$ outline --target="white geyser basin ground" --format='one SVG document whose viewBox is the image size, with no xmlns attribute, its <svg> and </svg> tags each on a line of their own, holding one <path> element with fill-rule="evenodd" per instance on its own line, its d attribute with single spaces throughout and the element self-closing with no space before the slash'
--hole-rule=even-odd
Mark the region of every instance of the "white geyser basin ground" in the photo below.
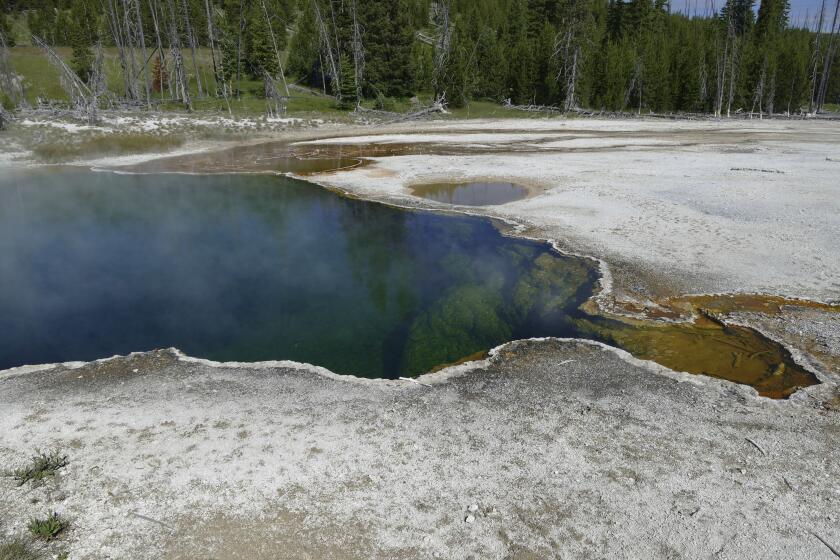
<svg viewBox="0 0 840 560">
<path fill-rule="evenodd" d="M 495 179 L 532 186 L 536 196 L 481 212 L 532 225 L 539 233 L 576 252 L 600 257 L 620 272 L 629 266 L 633 274 L 622 276 L 621 288 L 666 295 L 673 293 L 768 293 L 827 301 L 840 300 L 840 123 L 758 119 L 750 121 L 662 121 L 556 120 L 476 121 L 433 125 L 417 124 L 418 134 L 390 134 L 315 140 L 319 144 L 414 143 L 493 147 L 492 153 L 456 155 L 419 154 L 376 158 L 376 165 L 311 178 L 320 183 L 368 196 L 409 197 L 412 184 Z"/>
<path fill-rule="evenodd" d="M 9 477 L 0 477 L 0 539 L 25 532 L 28 519 L 57 511 L 71 526 L 50 551 L 76 559 L 313 558 L 323 559 L 470 558 L 769 558 L 834 559 L 840 544 L 840 398 L 837 371 L 822 371 L 821 383 L 780 402 L 760 397 L 750 387 L 671 371 L 600 344 L 568 340 L 513 342 L 495 350 L 489 359 L 405 381 L 357 380 L 296 363 L 214 364 L 169 350 L 95 362 L 0 371 L 0 470 L 22 467 L 35 449 L 62 449 L 70 463 L 40 488 L 20 487 Z M 840 124 L 785 120 L 744 121 L 550 120 L 451 121 L 278 134 L 278 139 L 323 143 L 426 142 L 430 153 L 377 158 L 373 165 L 306 178 L 376 200 L 438 209 L 449 207 L 410 196 L 412 184 L 496 180 L 526 185 L 533 196 L 503 206 L 457 209 L 502 218 L 521 225 L 520 232 L 602 260 L 617 297 L 651 298 L 684 293 L 753 292 L 840 301 Z M 835 313 L 803 308 L 773 316 L 744 312 L 738 317 L 791 346 L 795 358 L 809 364 L 814 347 L 827 364 L 840 357 L 840 323 Z M 493 152 L 435 156 L 434 145 L 485 146 Z"/>
</svg>

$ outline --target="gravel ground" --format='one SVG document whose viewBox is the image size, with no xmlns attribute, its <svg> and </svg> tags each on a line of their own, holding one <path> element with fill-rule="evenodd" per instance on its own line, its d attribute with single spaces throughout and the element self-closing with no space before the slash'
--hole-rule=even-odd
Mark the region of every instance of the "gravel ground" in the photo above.
<svg viewBox="0 0 840 560">
<path fill-rule="evenodd" d="M 426 376 L 417 383 L 355 380 L 286 364 L 213 365 L 164 351 L 86 365 L 0 374 L 0 466 L 20 466 L 34 447 L 64 449 L 71 463 L 42 488 L 17 487 L 10 478 L 0 479 L 0 532 L 21 532 L 28 517 L 56 510 L 73 523 L 62 543 L 72 558 L 251 558 L 785 558 L 830 559 L 833 554 L 815 535 L 840 547 L 840 450 L 840 393 L 830 384 L 812 388 L 785 402 L 758 398 L 747 388 L 696 376 L 676 374 L 596 344 L 553 340 L 515 343 L 501 348 L 490 361 Z"/>
</svg>

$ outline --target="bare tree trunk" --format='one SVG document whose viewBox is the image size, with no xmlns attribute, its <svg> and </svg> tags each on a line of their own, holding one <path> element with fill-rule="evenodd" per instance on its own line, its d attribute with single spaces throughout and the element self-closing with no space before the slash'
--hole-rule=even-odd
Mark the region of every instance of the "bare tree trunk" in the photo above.
<svg viewBox="0 0 840 560">
<path fill-rule="evenodd" d="M 818 70 L 820 55 L 821 39 L 823 32 L 825 5 L 825 0 L 822 0 L 818 22 L 818 26 L 815 35 L 814 44 L 814 48 L 812 56 L 812 62 L 811 83 L 812 81 L 811 95 L 809 103 L 809 113 L 813 113 L 817 99 L 818 89 Z"/>
<path fill-rule="evenodd" d="M 723 57 L 718 59 L 717 63 L 716 90 L 715 107 L 714 111 L 717 118 L 722 116 L 723 101 L 726 88 L 726 77 L 728 60 L 730 55 L 730 45 L 732 37 L 734 34 L 734 29 L 730 13 L 727 19 L 727 29 L 726 36 L 724 40 L 724 46 Z"/>
<path fill-rule="evenodd" d="M 762 67 L 761 74 L 754 93 L 752 106 L 750 112 L 750 117 L 751 119 L 755 111 L 757 105 L 760 119 L 763 115 L 763 106 L 762 106 L 766 81 L 767 62 L 767 58 L 765 57 Z"/>
<path fill-rule="evenodd" d="M 212 62 L 213 67 L 214 87 L 216 91 L 216 95 L 218 95 L 218 84 L 220 76 L 216 53 L 215 34 L 215 28 L 213 14 L 210 5 L 210 0 L 205 0 L 205 5 L 208 29 L 208 37 L 210 45 Z"/>
<path fill-rule="evenodd" d="M 186 0 L 182 0 L 181 5 L 182 5 L 185 28 L 191 52 L 191 57 L 197 84 L 197 89 L 199 97 L 204 97 L 203 93 L 202 82 L 198 65 L 196 59 L 196 41 L 192 29 L 191 20 L 188 6 Z"/>
<path fill-rule="evenodd" d="M 180 89 L 180 97 L 188 111 L 193 110 L 189 88 L 189 84 L 183 61 L 180 36 L 177 25 L 176 12 L 173 0 L 169 0 L 170 22 L 170 49 L 172 53 L 177 85 Z"/>
<path fill-rule="evenodd" d="M 60 84 L 69 97 L 71 105 L 74 109 L 86 115 L 88 120 L 92 124 L 98 120 L 98 108 L 96 102 L 96 97 L 89 87 L 84 82 L 63 60 L 50 46 L 38 36 L 32 35 L 32 44 L 43 50 L 49 62 L 60 71 Z"/>
<path fill-rule="evenodd" d="M 322 54 L 319 50 L 319 67 L 321 75 L 322 82 L 322 86 L 324 95 L 327 95 L 326 84 L 326 78 L 324 70 L 324 66 Z"/>
<path fill-rule="evenodd" d="M 823 71 L 817 105 L 817 111 L 821 110 L 825 102 L 830 75 L 835 49 L 835 38 L 837 31 L 837 26 L 838 12 L 840 12 L 840 0 L 837 0 L 829 39 L 829 43 L 824 61 Z"/>
<path fill-rule="evenodd" d="M 260 0 L 265 18 L 267 22 L 279 70 L 285 92 L 285 96 L 289 98 L 289 91 L 285 76 L 284 68 L 274 32 L 270 17 L 264 0 Z"/>
<path fill-rule="evenodd" d="M 731 117 L 731 109 L 734 101 L 735 89 L 735 85 L 739 76 L 737 71 L 739 64 L 739 41 L 737 37 L 733 36 L 733 40 L 730 57 L 730 66 L 729 89 L 727 103 L 727 118 Z"/>
<path fill-rule="evenodd" d="M 128 54 L 126 49 L 123 22 L 116 8 L 115 0 L 107 0 L 107 9 L 108 21 L 114 43 L 117 48 L 121 67 L 122 68 L 125 88 L 125 96 L 129 99 L 136 99 L 137 97 L 134 85 L 133 75 L 128 58 Z"/>
<path fill-rule="evenodd" d="M 160 64 L 160 69 L 161 81 L 163 81 L 166 74 L 167 76 L 167 69 L 165 56 L 165 52 L 163 48 L 163 44 L 160 32 L 160 28 L 158 20 L 158 4 L 157 0 L 149 0 L 149 5 L 155 33 L 157 48 Z M 174 94 L 171 80 L 166 80 L 169 91 L 170 98 L 174 98 Z M 163 88 L 161 83 L 161 94 Z"/>
<path fill-rule="evenodd" d="M 775 106 L 776 84 L 776 73 L 774 69 L 770 76 L 769 85 L 769 90 L 766 96 L 766 110 L 768 115 L 771 119 L 774 112 Z"/>
<path fill-rule="evenodd" d="M 241 70 L 242 48 L 242 40 L 244 28 L 244 0 L 240 0 L 239 7 L 239 12 L 237 48 L 237 60 L 236 81 L 237 79 L 236 94 L 237 98 L 239 98 L 241 93 Z"/>
<path fill-rule="evenodd" d="M 107 81 L 104 62 L 104 54 L 101 41 L 96 44 L 95 58 L 92 73 L 89 80 L 89 86 L 91 90 L 92 98 L 91 104 L 95 112 L 99 106 L 99 99 L 107 93 Z M 97 118 L 94 114 L 94 120 Z"/>
<path fill-rule="evenodd" d="M 553 58 L 560 58 L 561 64 L 556 80 L 562 82 L 565 94 L 564 105 L 564 111 L 568 112 L 578 108 L 577 87 L 581 54 L 581 48 L 577 41 L 577 29 L 580 24 L 576 19 L 567 22 L 565 31 L 558 34 L 555 40 L 555 46 Z"/>
<path fill-rule="evenodd" d="M 149 58 L 147 55 L 146 42 L 139 0 L 132 0 L 134 4 L 139 40 L 142 55 L 142 59 L 145 63 L 143 68 L 145 89 L 147 106 L 151 109 L 151 97 L 150 82 L 148 68 L 148 62 Z"/>
<path fill-rule="evenodd" d="M 436 101 L 441 101 L 445 99 L 446 93 L 444 86 L 444 82 L 445 74 L 451 50 L 452 27 L 451 20 L 450 0 L 442 0 L 435 4 L 431 16 L 436 32 L 434 59 L 433 84 L 435 92 Z"/>
<path fill-rule="evenodd" d="M 130 74 L 131 92 L 130 99 L 135 100 L 141 99 L 137 86 L 137 81 L 139 74 L 137 69 L 136 52 L 136 30 L 133 29 L 133 10 L 130 4 L 134 0 L 122 0 L 122 7 L 123 9 L 122 20 L 124 31 L 125 50 L 128 63 L 128 73 Z"/>
<path fill-rule="evenodd" d="M 356 85 L 357 100 L 361 100 L 362 96 L 362 86 L 364 77 L 365 65 L 365 55 L 361 27 L 358 20 L 357 13 L 357 5 L 356 0 L 352 0 L 351 4 L 353 32 L 353 42 L 352 46 L 354 62 L 354 66 Z"/>
<path fill-rule="evenodd" d="M 326 53 L 329 66 L 329 73 L 334 93 L 338 87 L 339 73 L 335 53 L 332 44 L 332 40 L 324 22 L 317 0 L 310 0 L 314 8 L 321 42 L 323 49 Z"/>
<path fill-rule="evenodd" d="M 638 56 L 634 68 L 634 72 L 625 94 L 624 103 L 625 108 L 629 105 L 632 94 L 634 91 L 638 91 L 639 97 L 638 114 L 641 114 L 643 87 L 643 64 L 640 56 Z"/>
</svg>

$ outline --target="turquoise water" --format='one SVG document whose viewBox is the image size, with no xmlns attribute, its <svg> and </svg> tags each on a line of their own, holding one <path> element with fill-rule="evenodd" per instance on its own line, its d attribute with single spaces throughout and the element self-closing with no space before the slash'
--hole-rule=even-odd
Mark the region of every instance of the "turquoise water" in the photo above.
<svg viewBox="0 0 840 560">
<path fill-rule="evenodd" d="M 338 373 L 372 377 L 415 375 L 489 349 L 508 340 L 534 336 L 576 336 L 572 317 L 580 304 L 590 296 L 597 276 L 588 260 L 560 256 L 545 244 L 503 237 L 488 220 L 401 210 L 373 203 L 344 198 L 313 185 L 282 177 L 250 176 L 121 175 L 64 169 L 5 173 L 0 184 L 0 369 L 27 364 L 91 359 L 173 346 L 191 355 L 221 361 L 294 360 L 324 366 Z"/>
</svg>

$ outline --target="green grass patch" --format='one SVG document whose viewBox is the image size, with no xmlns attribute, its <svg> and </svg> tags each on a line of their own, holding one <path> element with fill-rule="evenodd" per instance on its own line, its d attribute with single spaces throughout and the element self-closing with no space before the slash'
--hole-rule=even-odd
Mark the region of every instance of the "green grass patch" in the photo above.
<svg viewBox="0 0 840 560">
<path fill-rule="evenodd" d="M 31 535 L 36 538 L 49 542 L 55 539 L 69 527 L 69 522 L 64 519 L 56 512 L 44 519 L 32 518 L 27 526 Z"/>
<path fill-rule="evenodd" d="M 68 457 L 56 449 L 48 453 L 37 451 L 28 466 L 14 470 L 12 475 L 21 487 L 24 483 L 31 482 L 35 485 L 41 484 L 46 478 L 54 476 L 58 470 L 64 467 L 69 463 Z"/>
<path fill-rule="evenodd" d="M 497 103 L 489 101 L 471 101 L 463 107 L 448 109 L 453 118 L 462 119 L 469 119 L 492 118 L 502 119 L 507 118 L 534 118 L 550 116 L 557 116 L 557 113 L 540 113 L 507 108 Z"/>
<path fill-rule="evenodd" d="M 12 540 L 0 543 L 0 560 L 38 560 L 42 557 L 33 547 L 30 541 L 17 537 Z"/>
<path fill-rule="evenodd" d="M 185 59 L 194 109 L 198 112 L 232 113 L 238 117 L 256 116 L 266 114 L 267 108 L 262 81 L 244 75 L 239 85 L 241 95 L 227 99 L 212 95 L 215 90 L 211 54 L 208 48 L 200 48 L 196 50 L 197 73 L 193 66 L 191 53 L 185 53 Z M 27 100 L 34 105 L 38 99 L 67 103 L 67 97 L 60 84 L 59 73 L 47 60 L 42 51 L 36 47 L 23 45 L 11 49 L 11 61 L 16 71 L 24 77 Z M 291 95 L 287 107 L 288 116 L 307 118 L 325 118 L 339 121 L 352 119 L 347 111 L 339 109 L 334 98 L 307 92 L 305 88 L 296 87 L 290 90 Z M 547 114 L 513 110 L 491 101 L 472 101 L 463 107 L 450 109 L 451 118 L 461 119 L 494 118 L 532 118 L 550 116 Z M 105 71 L 109 91 L 118 97 L 124 94 L 124 84 L 117 49 L 109 46 L 103 50 Z M 410 98 L 363 99 L 362 106 L 371 109 L 378 109 L 399 113 L 409 113 L 413 108 Z M 153 94 L 156 109 L 167 111 L 184 111 L 183 103 L 168 100 L 169 94 L 168 88 L 164 87 L 164 92 Z M 66 61 L 70 62 L 71 48 L 59 47 L 54 50 Z M 432 94 L 424 91 L 417 96 L 424 106 L 432 102 Z M 206 96 L 199 97 L 196 73 L 201 77 Z M 290 75 L 288 79 L 290 84 L 295 81 Z"/>
<path fill-rule="evenodd" d="M 65 138 L 57 141 L 40 143 L 33 147 L 33 153 L 41 160 L 48 163 L 58 163 L 83 158 L 89 158 L 169 151 L 183 145 L 185 139 L 176 135 L 155 135 L 138 133 L 136 134 L 115 134 L 98 136 L 77 141 Z"/>
</svg>

